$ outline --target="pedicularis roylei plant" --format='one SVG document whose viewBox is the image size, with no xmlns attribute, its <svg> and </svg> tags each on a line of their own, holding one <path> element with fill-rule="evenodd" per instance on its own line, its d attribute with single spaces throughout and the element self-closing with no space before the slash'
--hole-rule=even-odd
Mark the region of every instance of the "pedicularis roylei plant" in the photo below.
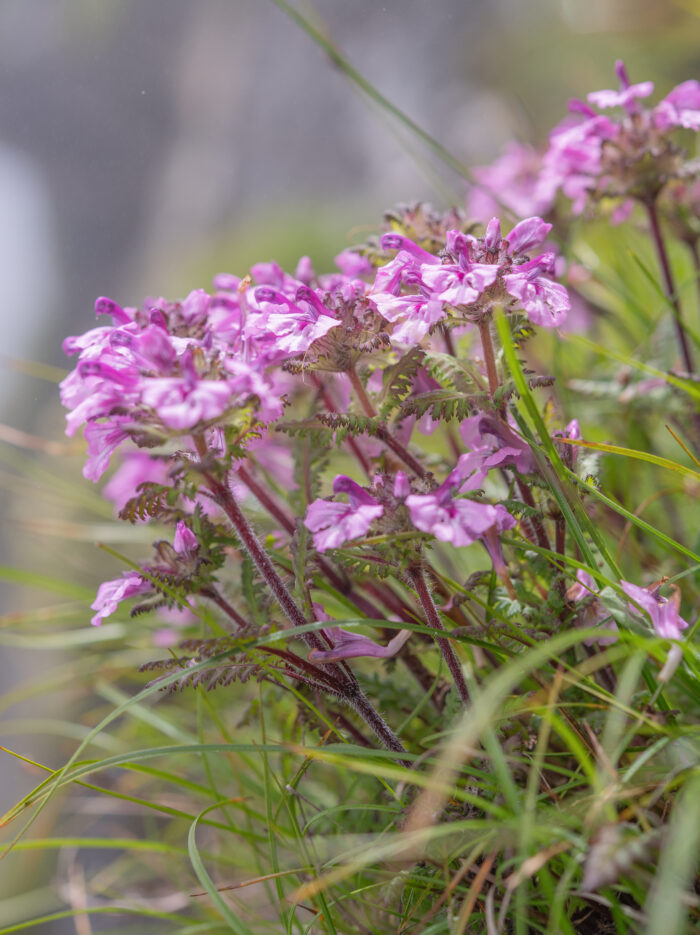
<svg viewBox="0 0 700 935">
<path fill-rule="evenodd" d="M 686 500 L 697 496 L 696 470 L 619 441 L 623 394 L 630 406 L 662 400 L 663 416 L 696 466 L 699 441 L 693 331 L 687 323 L 667 241 L 671 231 L 697 263 L 699 165 L 687 155 L 700 124 L 700 84 L 687 80 L 650 109 L 651 83 L 632 84 L 619 63 L 620 90 L 591 93 L 553 133 L 546 153 L 513 145 L 491 168 L 478 170 L 468 212 L 403 206 L 387 215 L 383 234 L 336 257 L 337 272 L 319 275 L 303 257 L 293 273 L 263 262 L 241 276 L 219 274 L 210 293 L 198 288 L 180 302 L 149 298 L 139 309 L 98 298 L 99 327 L 64 342 L 78 363 L 61 387 L 71 435 L 83 424 L 89 452 L 83 474 L 95 482 L 118 460 L 105 491 L 125 521 L 158 525 L 153 556 L 99 587 L 92 622 L 98 624 L 132 598 L 132 616 L 164 608 L 183 611 L 170 657 L 146 664 L 162 686 L 246 691 L 232 683 L 255 677 L 271 692 L 289 691 L 300 725 L 328 728 L 346 746 L 387 749 L 395 764 L 378 773 L 401 783 L 392 793 L 405 813 L 398 826 L 413 843 L 397 845 L 392 867 L 381 872 L 400 881 L 377 902 L 397 932 L 446 917 L 437 894 L 419 896 L 411 865 L 443 867 L 448 879 L 467 861 L 448 901 L 462 931 L 639 931 L 661 912 L 661 896 L 645 908 L 645 890 L 664 839 L 670 789 L 658 774 L 692 769 L 691 753 L 651 775 L 641 767 L 658 731 L 676 739 L 688 731 L 674 693 L 697 699 L 695 658 L 684 632 L 696 617 L 697 585 L 676 585 L 678 554 L 697 562 L 695 532 L 687 543 L 677 506 L 669 506 L 669 532 L 654 528 L 598 472 L 601 451 L 684 474 Z M 662 277 L 644 267 L 654 303 L 668 309 L 678 350 L 648 367 L 646 382 L 607 376 L 610 428 L 591 407 L 597 395 L 589 378 L 577 399 L 561 372 L 556 380 L 540 363 L 549 349 L 570 340 L 569 314 L 595 331 L 604 301 L 580 246 L 598 214 L 650 234 Z M 376 930 L 324 902 L 321 884 L 303 891 L 328 930 Z M 409 836 L 452 824 L 452 839 L 436 852 Z M 559 835 L 538 834 L 554 808 L 560 817 Z M 625 787 L 632 763 L 643 793 Z M 680 885 L 684 913 L 699 905 Z"/>
</svg>

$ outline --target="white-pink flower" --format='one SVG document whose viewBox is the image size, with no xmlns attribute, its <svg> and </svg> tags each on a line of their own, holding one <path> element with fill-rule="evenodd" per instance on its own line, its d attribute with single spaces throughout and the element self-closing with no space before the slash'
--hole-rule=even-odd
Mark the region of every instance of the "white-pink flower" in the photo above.
<svg viewBox="0 0 700 935">
<path fill-rule="evenodd" d="M 384 508 L 366 491 L 350 478 L 340 474 L 335 478 L 333 486 L 334 493 L 347 493 L 350 502 L 345 503 L 319 499 L 310 504 L 303 524 L 313 533 L 314 545 L 319 552 L 323 552 L 330 548 L 336 548 L 349 541 L 365 535 L 372 522 L 383 514 Z"/>
<path fill-rule="evenodd" d="M 121 602 L 131 597 L 149 592 L 152 588 L 151 584 L 134 571 L 126 572 L 119 578 L 108 581 L 100 585 L 95 600 L 91 606 L 96 612 L 91 619 L 92 625 L 99 626 L 104 618 L 113 614 Z"/>
</svg>

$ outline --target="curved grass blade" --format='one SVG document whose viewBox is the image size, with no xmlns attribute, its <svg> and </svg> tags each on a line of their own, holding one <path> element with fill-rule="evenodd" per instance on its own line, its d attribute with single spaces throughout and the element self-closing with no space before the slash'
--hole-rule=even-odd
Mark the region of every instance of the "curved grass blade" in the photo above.
<svg viewBox="0 0 700 935">
<path fill-rule="evenodd" d="M 218 891 L 216 886 L 206 868 L 196 843 L 196 831 L 200 819 L 212 811 L 230 804 L 233 800 L 225 799 L 206 808 L 195 818 L 190 827 L 188 835 L 188 850 L 191 863 L 199 881 L 229 927 L 237 935 L 253 935 L 252 931 L 234 912 L 229 906 Z"/>
</svg>

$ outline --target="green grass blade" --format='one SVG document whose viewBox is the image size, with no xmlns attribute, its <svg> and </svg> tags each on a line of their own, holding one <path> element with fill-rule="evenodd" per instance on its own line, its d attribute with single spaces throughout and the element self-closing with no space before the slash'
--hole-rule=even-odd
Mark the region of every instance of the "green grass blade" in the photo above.
<svg viewBox="0 0 700 935">
<path fill-rule="evenodd" d="M 683 897 L 686 890 L 691 890 L 693 878 L 697 872 L 698 856 L 700 849 L 700 774 L 696 772 L 686 783 L 676 799 L 668 828 L 668 834 L 661 852 L 658 869 L 646 906 L 647 918 L 644 935 L 689 935 L 690 930 L 686 926 L 687 912 Z"/>
<path fill-rule="evenodd" d="M 188 835 L 188 850 L 192 866 L 201 884 L 231 930 L 238 935 L 253 935 L 252 931 L 236 914 L 229 906 L 219 892 L 205 866 L 196 843 L 196 831 L 200 819 L 212 811 L 230 804 L 232 800 L 226 799 L 210 806 L 202 811 L 191 824 Z"/>
</svg>

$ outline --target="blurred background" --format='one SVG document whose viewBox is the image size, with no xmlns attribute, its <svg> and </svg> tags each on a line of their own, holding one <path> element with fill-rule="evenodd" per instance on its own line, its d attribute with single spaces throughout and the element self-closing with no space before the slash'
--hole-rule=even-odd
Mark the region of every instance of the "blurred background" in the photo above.
<svg viewBox="0 0 700 935">
<path fill-rule="evenodd" d="M 310 255 L 318 271 L 328 268 L 334 255 L 379 223 L 383 210 L 405 200 L 463 201 L 465 184 L 353 87 L 317 46 L 270 0 L 0 0 L 0 280 L 3 292 L 0 418 L 3 529 L 0 633 L 4 633 L 0 666 L 5 744 L 26 755 L 59 765 L 55 741 L 30 730 L 30 718 L 42 714 L 40 694 L 43 651 L 13 630 L 14 614 L 48 614 L 46 594 L 22 585 L 20 570 L 46 576 L 94 589 L 100 570 L 94 563 L 94 541 L 105 537 L 112 510 L 80 476 L 80 454 L 65 444 L 56 384 L 68 363 L 61 352 L 61 338 L 94 327 L 94 297 L 105 293 L 123 304 L 139 304 L 145 294 L 177 298 L 224 270 L 243 275 L 253 261 L 274 259 L 292 270 L 300 255 Z M 700 2 L 696 0 L 391 0 L 299 0 L 299 8 L 384 95 L 467 164 L 485 164 L 511 138 L 542 144 L 550 127 L 565 115 L 567 98 L 614 85 L 613 61 L 624 57 L 633 81 L 653 79 L 659 95 L 700 72 Z M 0 763 L 2 807 L 8 808 L 38 777 L 6 756 Z M 94 521 L 88 526 L 71 523 L 62 505 L 73 496 L 83 497 Z M 115 559 L 100 557 L 109 578 L 116 574 Z M 4 924 L 22 916 L 7 903 Z M 66 655 L 66 672 L 81 663 Z"/>
</svg>

